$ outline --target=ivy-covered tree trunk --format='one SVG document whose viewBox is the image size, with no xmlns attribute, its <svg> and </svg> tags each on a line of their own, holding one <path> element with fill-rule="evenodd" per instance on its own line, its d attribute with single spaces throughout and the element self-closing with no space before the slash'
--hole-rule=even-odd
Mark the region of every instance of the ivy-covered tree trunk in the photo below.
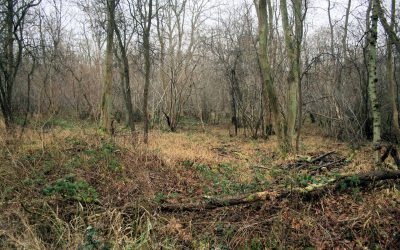
<svg viewBox="0 0 400 250">
<path fill-rule="evenodd" d="M 111 134 L 111 126 L 112 99 L 111 90 L 112 92 L 113 70 L 113 50 L 114 34 L 114 30 L 112 20 L 114 20 L 115 14 L 115 0 L 107 0 L 107 43 L 105 55 L 105 65 L 104 80 L 102 97 L 101 106 L 101 127 Z"/>
<path fill-rule="evenodd" d="M 287 55 L 289 60 L 289 68 L 287 80 L 289 89 L 288 93 L 287 112 L 287 130 L 288 150 L 292 150 L 292 143 L 295 131 L 297 116 L 301 114 L 299 107 L 301 79 L 300 74 L 300 51 L 303 32 L 302 17 L 302 0 L 294 1 L 293 8 L 294 17 L 295 23 L 294 34 L 289 24 L 289 20 L 286 0 L 280 0 L 280 4 L 285 41 Z M 296 141 L 296 147 L 298 150 L 298 138 Z"/>
<path fill-rule="evenodd" d="M 371 25 L 369 28 L 368 58 L 368 89 L 370 101 L 372 107 L 373 127 L 373 138 L 374 160 L 376 164 L 380 163 L 380 156 L 379 152 L 381 141 L 381 121 L 380 106 L 377 97 L 377 81 L 378 83 L 377 74 L 376 62 L 377 58 L 377 42 L 378 30 L 377 26 L 378 20 L 378 0 L 372 0 L 372 6 Z"/>
</svg>

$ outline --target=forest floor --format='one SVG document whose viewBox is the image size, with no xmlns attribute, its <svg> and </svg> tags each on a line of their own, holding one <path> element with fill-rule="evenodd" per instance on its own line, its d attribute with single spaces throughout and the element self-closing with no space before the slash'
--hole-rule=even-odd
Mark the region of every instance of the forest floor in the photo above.
<svg viewBox="0 0 400 250">
<path fill-rule="evenodd" d="M 166 211 L 162 209 L 163 204 L 180 204 L 199 201 L 212 197 L 232 196 L 267 190 L 273 193 L 283 189 L 288 190 L 327 183 L 331 179 L 341 175 L 349 175 L 373 170 L 372 153 L 368 143 L 355 150 L 346 143 L 321 136 L 316 128 L 305 128 L 300 155 L 282 155 L 276 149 L 276 140 L 274 136 L 268 139 L 251 139 L 242 135 L 231 137 L 226 127 L 208 126 L 205 133 L 199 128 L 188 127 L 175 133 L 158 130 L 151 131 L 149 146 L 142 145 L 132 146 L 129 134 L 119 129 L 115 138 L 111 139 L 91 124 L 55 120 L 43 126 L 30 125 L 21 138 L 12 138 L 4 133 L 0 135 L 0 249 L 222 249 L 332 249 L 397 249 L 400 244 L 400 181 L 383 181 L 364 187 L 349 187 L 340 192 L 329 192 L 318 198 L 309 200 L 294 196 L 233 206 L 195 211 Z M 330 153 L 321 161 L 312 161 L 325 153 Z"/>
</svg>

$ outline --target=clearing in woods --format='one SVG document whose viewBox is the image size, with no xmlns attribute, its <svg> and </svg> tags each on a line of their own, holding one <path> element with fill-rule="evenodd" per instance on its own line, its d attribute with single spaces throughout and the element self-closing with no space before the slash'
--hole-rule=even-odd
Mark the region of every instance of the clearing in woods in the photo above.
<svg viewBox="0 0 400 250">
<path fill-rule="evenodd" d="M 296 191 L 323 186 L 343 175 L 352 175 L 373 170 L 372 149 L 362 146 L 355 150 L 345 143 L 307 132 L 303 137 L 300 155 L 282 155 L 276 151 L 275 137 L 254 140 L 243 136 L 230 137 L 226 128 L 209 126 L 204 134 L 200 128 L 183 129 L 177 133 L 155 130 L 150 133 L 150 146 L 139 145 L 132 148 L 129 135 L 119 132 L 112 140 L 89 124 L 58 124 L 43 130 L 29 129 L 19 141 L 5 142 L 6 135 L 2 135 L 0 184 L 1 188 L 0 207 L 0 247 L 5 249 L 17 245 L 30 249 L 137 249 L 185 248 L 204 249 L 272 249 L 284 246 L 291 248 L 372 248 L 379 246 L 386 248 L 394 248 L 400 244 L 400 201 L 399 182 L 390 180 L 359 186 L 357 177 L 352 177 L 338 190 L 329 190 L 315 197 L 303 197 Z M 215 208 L 198 207 L 194 212 L 166 208 L 170 206 L 179 208 L 183 204 L 199 204 L 220 197 L 234 197 L 266 190 L 269 199 L 232 206 L 220 204 Z M 291 191 L 284 197 L 277 196 L 282 190 Z M 306 131 L 317 131 L 309 127 Z"/>
</svg>

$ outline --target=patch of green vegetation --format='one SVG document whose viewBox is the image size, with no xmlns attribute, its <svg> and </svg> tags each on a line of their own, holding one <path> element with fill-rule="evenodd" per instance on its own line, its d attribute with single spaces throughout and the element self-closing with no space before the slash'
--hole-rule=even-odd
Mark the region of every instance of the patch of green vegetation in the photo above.
<svg viewBox="0 0 400 250">
<path fill-rule="evenodd" d="M 91 186 L 84 180 L 76 180 L 75 175 L 69 175 L 65 177 L 60 179 L 59 179 L 52 184 L 47 186 L 42 189 L 42 194 L 48 196 L 59 195 L 64 198 L 75 200 L 88 203 L 98 202 L 98 195 L 95 189 Z"/>
<path fill-rule="evenodd" d="M 98 233 L 96 229 L 91 226 L 89 226 L 86 230 L 84 243 L 79 246 L 78 245 L 78 250 L 93 250 L 97 249 L 102 250 L 108 250 L 113 248 L 112 244 L 108 242 L 104 242 L 98 237 Z"/>
<path fill-rule="evenodd" d="M 57 163 L 61 156 L 61 153 L 57 151 L 47 151 L 43 152 L 42 150 L 36 150 L 34 151 L 28 152 L 24 155 L 19 158 L 20 163 L 21 162 L 25 165 L 31 166 L 32 167 L 32 171 L 35 176 L 49 175 L 51 173 L 56 170 Z"/>
<path fill-rule="evenodd" d="M 318 175 L 319 176 L 314 176 L 307 174 L 300 174 L 295 177 L 295 183 L 294 183 L 296 186 L 305 187 L 312 185 L 320 185 L 329 183 L 329 182 L 333 179 L 328 176 Z"/>
<path fill-rule="evenodd" d="M 309 150 L 309 148 L 305 143 L 300 141 L 299 147 L 300 151 L 305 151 Z"/>
<path fill-rule="evenodd" d="M 73 146 L 87 146 L 87 142 L 84 141 L 79 138 L 72 136 L 70 136 L 65 138 L 65 141 Z"/>
<path fill-rule="evenodd" d="M 181 118 L 180 123 L 183 126 L 187 128 L 192 128 L 196 126 L 200 125 L 200 121 L 197 119 L 193 117 L 192 117 L 185 116 Z"/>
<path fill-rule="evenodd" d="M 79 156 L 75 156 L 73 157 L 69 160 L 68 161 L 64 166 L 68 169 L 75 169 L 81 167 L 83 164 L 83 159 Z"/>
<path fill-rule="evenodd" d="M 45 181 L 43 177 L 39 177 L 37 178 L 27 178 L 22 181 L 23 184 L 27 186 L 28 186 L 44 185 Z"/>
<path fill-rule="evenodd" d="M 16 117 L 14 121 L 16 122 L 14 123 L 20 126 L 23 126 L 25 122 L 25 117 L 19 116 L 17 117 Z M 26 125 L 29 125 L 30 123 L 29 119 L 26 120 Z"/>
<path fill-rule="evenodd" d="M 269 186 L 269 183 L 267 179 L 266 180 L 266 175 L 264 173 L 261 169 L 254 166 L 253 165 L 254 181 L 256 182 L 263 187 L 266 188 Z"/>
<path fill-rule="evenodd" d="M 91 167 L 96 167 L 101 164 L 104 164 L 110 170 L 114 172 L 120 172 L 123 170 L 123 166 L 120 162 L 117 156 L 117 154 L 120 150 L 115 144 L 111 143 L 102 143 L 99 148 L 91 149 L 87 149 L 83 151 L 84 154 L 91 157 L 87 161 Z"/>
<path fill-rule="evenodd" d="M 298 184 L 302 187 L 306 187 L 310 184 L 317 184 L 318 182 L 313 176 L 305 174 L 301 175 L 299 175 L 296 179 L 297 184 Z"/>
<path fill-rule="evenodd" d="M 360 182 L 359 178 L 356 176 L 348 176 L 350 177 L 346 177 L 344 180 L 340 182 L 340 186 L 339 187 L 341 191 L 351 188 L 357 188 L 359 186 Z"/>
<path fill-rule="evenodd" d="M 261 164 L 265 165 L 269 165 L 273 160 L 273 158 L 269 156 L 265 156 L 261 158 Z"/>
<path fill-rule="evenodd" d="M 194 162 L 190 160 L 186 160 L 180 163 L 182 164 L 182 165 L 186 167 L 190 167 L 194 165 Z"/>
<path fill-rule="evenodd" d="M 5 200 L 11 199 L 11 198 L 17 189 L 16 187 L 12 186 L 7 186 L 9 187 L 5 187 L 2 191 L 2 194 L 1 194 L 4 198 L 5 196 Z"/>
<path fill-rule="evenodd" d="M 63 129 L 71 129 L 75 127 L 76 127 L 76 122 L 74 121 L 61 118 L 52 118 L 48 120 L 41 126 L 45 129 L 49 129 L 55 127 L 59 127 Z"/>
<path fill-rule="evenodd" d="M 204 193 L 214 195 L 220 194 L 223 195 L 231 195 L 239 193 L 241 194 L 245 193 L 254 192 L 260 190 L 264 190 L 269 184 L 264 175 L 264 174 L 259 171 L 254 171 L 255 174 L 252 176 L 251 180 L 246 182 L 240 181 L 240 171 L 239 166 L 234 166 L 225 163 L 221 163 L 216 166 L 210 167 L 204 164 L 199 164 L 194 166 L 196 170 L 200 173 L 201 177 L 205 179 L 209 184 L 204 186 L 203 189 Z"/>
<path fill-rule="evenodd" d="M 287 176 L 287 171 L 282 168 L 278 167 L 272 167 L 269 171 L 269 175 L 273 178 L 277 178 L 283 176 Z"/>
<path fill-rule="evenodd" d="M 260 237 L 255 237 L 251 239 L 249 243 L 249 249 L 254 250 L 258 250 L 265 249 L 265 246 L 263 244 L 263 239 Z"/>
<path fill-rule="evenodd" d="M 174 199 L 178 197 L 180 195 L 177 193 L 165 194 L 161 192 L 157 193 L 156 194 L 154 200 L 156 203 L 160 203 L 166 200 L 170 199 Z"/>
</svg>

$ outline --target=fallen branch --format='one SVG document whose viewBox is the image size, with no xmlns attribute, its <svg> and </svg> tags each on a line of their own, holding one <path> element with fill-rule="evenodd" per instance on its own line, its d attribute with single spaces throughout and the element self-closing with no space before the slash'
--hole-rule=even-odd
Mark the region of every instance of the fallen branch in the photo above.
<svg viewBox="0 0 400 250">
<path fill-rule="evenodd" d="M 341 163 L 345 161 L 345 159 L 339 159 L 339 160 L 331 162 L 326 163 L 322 165 L 314 167 L 313 170 L 319 170 L 323 168 L 327 168 L 334 167 L 336 164 Z"/>
<path fill-rule="evenodd" d="M 334 153 L 335 153 L 335 151 L 332 151 L 325 153 L 316 157 L 315 158 L 303 163 L 299 162 L 295 163 L 300 166 L 297 167 L 299 168 L 303 168 L 306 167 L 311 164 L 313 164 L 319 161 L 320 161 L 330 155 Z"/>
<path fill-rule="evenodd" d="M 181 203 L 175 204 L 167 203 L 160 206 L 161 210 L 166 211 L 198 211 L 208 209 L 213 209 L 223 207 L 252 203 L 260 201 L 275 200 L 280 200 L 296 194 L 305 198 L 313 198 L 318 197 L 330 190 L 335 191 L 341 191 L 347 187 L 365 186 L 366 185 L 373 182 L 400 178 L 400 171 L 379 170 L 366 173 L 363 173 L 351 176 L 343 176 L 330 181 L 324 185 L 315 185 L 304 188 L 300 188 L 292 190 L 284 190 L 279 192 L 265 191 L 236 196 L 224 197 L 220 198 L 214 197 L 206 197 L 203 201 L 191 203 Z"/>
<path fill-rule="evenodd" d="M 307 162 L 311 164 L 323 159 L 324 158 L 334 153 L 335 153 L 335 151 L 332 151 L 325 153 L 313 159 L 309 162 Z"/>
<path fill-rule="evenodd" d="M 272 192 L 268 191 L 258 192 L 249 194 L 231 197 L 219 198 L 206 197 L 205 201 L 197 202 L 193 203 L 175 204 L 162 204 L 161 209 L 165 211 L 178 211 L 176 210 L 185 211 L 197 211 L 207 209 L 212 209 L 220 207 L 232 206 L 237 205 L 251 203 L 266 200 L 274 196 Z"/>
</svg>

